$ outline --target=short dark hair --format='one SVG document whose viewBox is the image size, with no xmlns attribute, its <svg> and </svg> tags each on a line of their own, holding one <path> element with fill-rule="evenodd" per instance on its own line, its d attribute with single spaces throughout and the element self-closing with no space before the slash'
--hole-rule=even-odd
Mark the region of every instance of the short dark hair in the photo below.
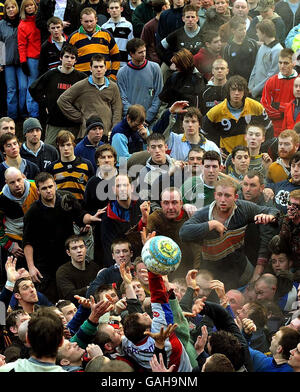
<svg viewBox="0 0 300 392">
<path fill-rule="evenodd" d="M 249 148 L 247 146 L 239 145 L 237 146 L 235 146 L 232 151 L 231 154 L 232 158 L 235 159 L 235 157 L 238 151 L 244 151 L 249 153 Z"/>
<path fill-rule="evenodd" d="M 188 12 L 192 11 L 196 13 L 196 16 L 198 16 L 198 10 L 196 6 L 191 4 L 186 4 L 183 8 L 182 12 L 182 16 L 184 16 L 186 12 Z"/>
<path fill-rule="evenodd" d="M 62 342 L 64 329 L 63 324 L 60 318 L 53 310 L 47 309 L 47 307 L 41 307 L 36 311 L 32 313 L 31 318 L 28 324 L 28 330 L 27 334 L 30 345 L 33 353 L 37 358 L 44 357 L 56 357 L 57 351 L 60 344 Z"/>
<path fill-rule="evenodd" d="M 233 365 L 235 370 L 239 369 L 243 366 L 244 362 L 244 351 L 242 346 L 240 342 L 236 336 L 229 332 L 222 330 L 212 333 L 210 338 L 211 354 L 219 353 L 223 354 L 230 360 Z"/>
<path fill-rule="evenodd" d="M 220 37 L 220 33 L 217 31 L 209 30 L 205 32 L 204 37 L 204 42 L 206 45 L 207 41 L 209 43 L 211 43 L 215 38 Z"/>
<path fill-rule="evenodd" d="M 155 13 L 156 14 L 157 14 L 162 11 L 162 9 L 166 4 L 166 0 L 152 0 L 151 4 L 153 9 Z"/>
<path fill-rule="evenodd" d="M 132 246 L 129 240 L 125 238 L 117 238 L 115 239 L 114 239 L 111 245 L 111 251 L 113 254 L 114 248 L 117 244 L 118 245 L 126 243 L 128 244 L 129 250 L 132 250 Z"/>
<path fill-rule="evenodd" d="M 165 138 L 163 134 L 152 132 L 154 133 L 151 133 L 147 138 L 146 140 L 148 147 L 152 141 L 163 141 L 165 144 L 166 142 Z"/>
<path fill-rule="evenodd" d="M 252 302 L 248 302 L 249 311 L 248 316 L 247 318 L 251 319 L 257 327 L 261 329 L 266 327 L 267 321 L 268 312 L 264 305 L 256 301 Z"/>
<path fill-rule="evenodd" d="M 92 66 L 94 61 L 100 62 L 104 62 L 105 66 L 106 64 L 106 60 L 104 56 L 105 55 L 100 54 L 96 54 L 92 56 L 90 60 L 90 66 Z"/>
<path fill-rule="evenodd" d="M 100 298 L 100 294 L 103 292 L 111 290 L 114 290 L 116 293 L 117 295 L 117 291 L 115 287 L 111 284 L 103 284 L 98 287 L 97 288 L 94 293 L 95 300 L 98 302 Z"/>
<path fill-rule="evenodd" d="M 188 159 L 189 157 L 191 152 L 195 152 L 204 154 L 205 150 L 201 147 L 197 145 L 193 145 L 195 146 L 192 146 L 188 153 Z"/>
<path fill-rule="evenodd" d="M 61 18 L 54 16 L 50 17 L 47 21 L 47 27 L 49 30 L 50 24 L 59 24 L 63 26 L 63 20 L 62 22 Z"/>
<path fill-rule="evenodd" d="M 275 38 L 276 36 L 276 30 L 275 25 L 273 21 L 269 19 L 264 19 L 259 22 L 258 22 L 256 26 L 256 30 L 260 30 L 260 32 L 264 34 L 269 38 Z"/>
<path fill-rule="evenodd" d="M 32 282 L 32 281 L 31 277 L 27 276 L 29 277 L 23 277 L 16 280 L 14 286 L 13 291 L 14 295 L 16 293 L 20 293 L 19 288 L 20 283 L 24 281 L 25 281 L 29 280 L 28 281 Z"/>
<path fill-rule="evenodd" d="M 17 136 L 14 134 L 10 132 L 6 133 L 4 133 L 0 138 L 0 148 L 1 152 L 4 152 L 4 148 L 5 144 L 6 144 L 10 141 L 14 139 L 20 144 L 20 143 Z"/>
<path fill-rule="evenodd" d="M 216 372 L 220 373 L 224 372 L 225 373 L 230 372 L 234 372 L 235 371 L 233 366 L 231 362 L 224 354 L 216 353 L 208 357 L 210 361 L 206 360 L 205 365 L 204 372 Z"/>
<path fill-rule="evenodd" d="M 40 184 L 45 182 L 50 179 L 55 183 L 55 180 L 53 176 L 48 172 L 39 172 L 35 178 L 35 183 L 37 188 L 39 189 L 39 186 Z"/>
<path fill-rule="evenodd" d="M 64 53 L 68 53 L 75 56 L 77 61 L 78 57 L 78 49 L 73 45 L 69 43 L 65 43 L 62 47 L 61 51 L 60 52 L 60 58 L 61 58 L 66 54 Z"/>
<path fill-rule="evenodd" d="M 100 323 L 98 327 L 97 332 L 94 339 L 93 338 L 93 343 L 99 345 L 99 346 L 103 352 L 104 354 L 105 352 L 105 344 L 111 342 L 111 338 L 109 334 L 106 332 L 105 332 L 104 328 L 110 324 L 104 323 Z"/>
<path fill-rule="evenodd" d="M 128 340 L 129 340 L 133 343 L 136 344 L 145 338 L 144 332 L 145 332 L 147 328 L 145 325 L 141 325 L 139 322 L 139 313 L 132 313 L 128 315 L 125 318 L 123 325 L 124 330 L 124 334 Z"/>
<path fill-rule="evenodd" d="M 73 242 L 83 241 L 85 245 L 84 237 L 83 236 L 74 234 L 67 238 L 67 240 L 65 242 L 65 249 L 68 250 L 70 249 L 70 243 Z"/>
<path fill-rule="evenodd" d="M 109 144 L 103 144 L 97 148 L 95 154 L 95 160 L 97 165 L 98 158 L 101 157 L 102 153 L 106 151 L 110 151 L 114 157 L 115 161 L 115 165 L 117 161 L 117 153 L 115 149 Z"/>
<path fill-rule="evenodd" d="M 278 329 L 282 332 L 282 335 L 278 343 L 280 345 L 281 345 L 283 350 L 282 353 L 283 358 L 288 360 L 290 356 L 290 350 L 294 349 L 300 342 L 300 333 L 296 330 L 288 326 L 283 326 Z"/>
<path fill-rule="evenodd" d="M 200 127 L 202 122 L 202 116 L 203 118 L 201 111 L 196 107 L 191 107 L 193 106 L 189 107 L 188 107 L 186 112 L 183 115 L 183 119 L 186 118 L 191 118 L 195 116 L 199 122 Z"/>
<path fill-rule="evenodd" d="M 262 173 L 255 170 L 250 170 L 245 174 L 244 178 L 246 176 L 250 179 L 255 178 L 253 177 L 258 177 L 260 185 L 262 185 L 266 182 L 265 181 L 264 177 Z"/>
<path fill-rule="evenodd" d="M 131 53 L 135 53 L 138 48 L 145 46 L 145 42 L 142 39 L 138 38 L 133 38 L 127 42 L 126 49 L 129 54 Z"/>
<path fill-rule="evenodd" d="M 203 155 L 202 162 L 204 163 L 205 160 L 217 160 L 220 166 L 221 164 L 221 158 L 219 153 L 215 151 L 211 150 L 207 151 L 205 151 Z"/>
<path fill-rule="evenodd" d="M 250 124 L 247 124 L 245 132 L 247 133 L 248 129 L 251 127 L 256 127 L 261 129 L 264 137 L 266 133 L 266 129 L 262 121 L 259 117 L 252 117 L 249 123 Z"/>
<path fill-rule="evenodd" d="M 20 315 L 26 315 L 26 312 L 22 309 L 17 309 L 8 313 L 6 319 L 6 329 L 9 331 L 10 328 L 16 326 L 17 317 Z"/>
<path fill-rule="evenodd" d="M 290 159 L 290 166 L 292 163 L 296 163 L 300 161 L 300 151 L 297 151 Z"/>
</svg>

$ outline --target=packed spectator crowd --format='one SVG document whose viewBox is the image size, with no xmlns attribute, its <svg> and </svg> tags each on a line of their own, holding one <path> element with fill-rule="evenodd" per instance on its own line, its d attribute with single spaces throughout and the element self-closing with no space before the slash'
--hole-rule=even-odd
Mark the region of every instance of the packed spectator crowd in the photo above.
<svg viewBox="0 0 300 392">
<path fill-rule="evenodd" d="M 300 74 L 300 0 L 143 0 L 8 0 L 0 1 L 0 247 L 0 372 L 300 372 Z M 157 236 L 164 236 L 176 242 L 182 252 L 178 269 L 166 275 L 152 272 L 142 256 L 143 246 Z"/>
</svg>

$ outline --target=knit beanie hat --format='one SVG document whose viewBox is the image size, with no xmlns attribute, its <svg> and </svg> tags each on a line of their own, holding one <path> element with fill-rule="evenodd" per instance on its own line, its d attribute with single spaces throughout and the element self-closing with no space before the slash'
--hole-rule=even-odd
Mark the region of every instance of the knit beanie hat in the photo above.
<svg viewBox="0 0 300 392">
<path fill-rule="evenodd" d="M 42 132 L 42 127 L 39 120 L 35 118 L 29 117 L 31 118 L 26 119 L 23 124 L 23 135 L 25 136 L 27 132 L 31 131 L 31 130 L 36 128 L 41 130 Z"/>
<path fill-rule="evenodd" d="M 101 118 L 97 116 L 91 116 L 91 117 L 87 119 L 86 124 L 86 133 L 88 134 L 89 131 L 93 128 L 97 126 L 101 126 L 99 127 L 104 128 L 104 126 Z"/>
</svg>

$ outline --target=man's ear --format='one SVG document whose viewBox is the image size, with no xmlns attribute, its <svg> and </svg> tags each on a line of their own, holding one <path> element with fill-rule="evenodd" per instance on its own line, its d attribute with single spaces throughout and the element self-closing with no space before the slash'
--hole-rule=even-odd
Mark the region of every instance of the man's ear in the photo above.
<svg viewBox="0 0 300 392">
<path fill-rule="evenodd" d="M 109 352 L 109 351 L 113 350 L 113 347 L 111 342 L 106 342 L 104 346 L 105 350 Z"/>
<path fill-rule="evenodd" d="M 9 331 L 13 333 L 14 334 L 16 334 L 18 331 L 16 327 L 12 326 L 10 328 L 9 326 Z"/>
<path fill-rule="evenodd" d="M 70 361 L 68 359 L 64 358 L 60 361 L 60 365 L 62 366 L 66 366 L 70 365 Z"/>
<path fill-rule="evenodd" d="M 71 256 L 70 252 L 67 248 L 66 252 L 68 256 Z"/>
<path fill-rule="evenodd" d="M 278 345 L 276 352 L 280 354 L 281 352 L 282 354 L 283 348 L 281 345 Z"/>
<path fill-rule="evenodd" d="M 239 197 L 238 193 L 236 193 L 235 198 L 236 201 Z"/>
<path fill-rule="evenodd" d="M 20 294 L 18 293 L 14 293 L 15 298 L 18 300 L 22 299 L 21 298 Z"/>
</svg>

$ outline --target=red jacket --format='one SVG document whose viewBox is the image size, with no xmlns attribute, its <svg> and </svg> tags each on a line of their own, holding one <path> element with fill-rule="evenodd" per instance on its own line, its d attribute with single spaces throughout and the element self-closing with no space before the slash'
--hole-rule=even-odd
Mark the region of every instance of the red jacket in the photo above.
<svg viewBox="0 0 300 392">
<path fill-rule="evenodd" d="M 41 37 L 40 30 L 36 27 L 35 20 L 35 15 L 31 16 L 26 16 L 26 20 L 21 20 L 18 29 L 18 48 L 20 60 L 21 63 L 26 62 L 28 57 L 29 58 L 39 59 L 40 55 L 41 47 Z"/>
<path fill-rule="evenodd" d="M 300 121 L 300 112 L 299 112 L 295 121 L 294 120 L 295 103 L 295 99 L 288 104 L 286 108 L 282 125 L 282 128 L 283 130 L 288 129 L 294 129 L 294 125 L 298 122 Z"/>
<path fill-rule="evenodd" d="M 283 78 L 280 73 L 273 76 L 268 79 L 264 86 L 262 94 L 261 103 L 264 107 L 269 117 L 272 121 L 274 129 L 274 136 L 277 137 L 285 128 L 282 127 L 284 113 L 288 105 L 294 97 L 293 92 L 293 86 L 295 78 L 297 74 L 295 70 L 295 76 L 289 79 Z"/>
<path fill-rule="evenodd" d="M 211 79 L 212 75 L 211 71 L 213 62 L 218 58 L 222 58 L 221 57 L 220 55 L 214 55 L 209 52 L 206 48 L 201 48 L 198 53 L 194 56 L 194 64 L 195 66 L 198 70 L 205 78 L 208 82 Z"/>
</svg>

